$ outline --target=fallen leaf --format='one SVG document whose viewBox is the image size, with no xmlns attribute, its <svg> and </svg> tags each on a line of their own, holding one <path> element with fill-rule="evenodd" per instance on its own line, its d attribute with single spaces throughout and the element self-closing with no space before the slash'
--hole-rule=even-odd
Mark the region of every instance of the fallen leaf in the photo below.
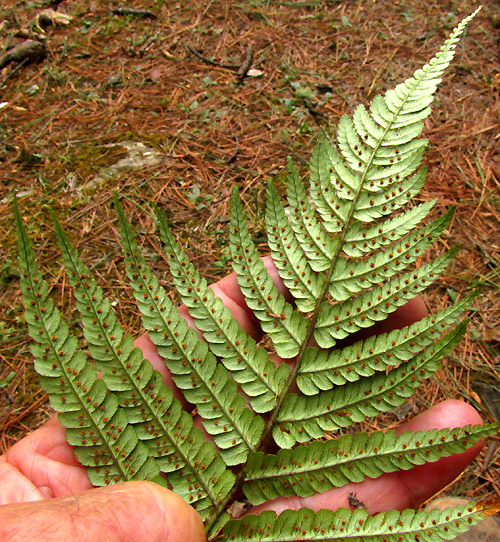
<svg viewBox="0 0 500 542">
<path fill-rule="evenodd" d="M 250 77 L 259 77 L 265 74 L 264 73 L 262 70 L 256 69 L 249 69 L 246 75 Z"/>
</svg>

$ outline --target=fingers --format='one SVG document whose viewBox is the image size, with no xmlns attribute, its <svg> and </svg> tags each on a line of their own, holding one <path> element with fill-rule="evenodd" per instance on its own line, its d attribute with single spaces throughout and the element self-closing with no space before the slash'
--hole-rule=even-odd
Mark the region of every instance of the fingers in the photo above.
<svg viewBox="0 0 500 542">
<path fill-rule="evenodd" d="M 264 510 L 274 510 L 279 513 L 288 508 L 308 507 L 317 510 L 324 508 L 335 510 L 340 507 L 349 507 L 348 498 L 349 493 L 355 494 L 357 499 L 365 504 L 370 513 L 398 509 L 412 508 L 418 506 L 456 478 L 481 450 L 482 442 L 462 454 L 458 454 L 405 471 L 386 474 L 376 479 L 369 479 L 357 484 L 352 483 L 340 488 L 335 488 L 324 493 L 304 498 L 297 497 L 279 498 L 251 509 L 249 513 L 259 513 Z M 481 418 L 474 408 L 460 401 L 449 400 L 435 406 L 400 427 L 397 432 L 408 430 L 414 431 L 457 427 L 482 423 Z"/>
<path fill-rule="evenodd" d="M 77 461 L 73 453 L 73 448 L 66 442 L 65 431 L 54 415 L 49 422 L 17 443 L 0 458 L 0 504 L 6 504 L 38 500 L 69 495 L 83 491 L 92 487 L 85 470 Z"/>
<path fill-rule="evenodd" d="M 100 540 L 108 542 L 148 541 L 177 542 L 201 542 L 205 540 L 203 525 L 197 513 L 179 497 L 170 491 L 152 483 L 146 482 L 129 482 L 108 487 L 87 491 L 76 496 L 22 504 L 8 505 L 0 508 L 0 540 L 7 542 L 28 541 L 49 541 L 54 542 L 72 540 L 80 542 Z"/>
</svg>

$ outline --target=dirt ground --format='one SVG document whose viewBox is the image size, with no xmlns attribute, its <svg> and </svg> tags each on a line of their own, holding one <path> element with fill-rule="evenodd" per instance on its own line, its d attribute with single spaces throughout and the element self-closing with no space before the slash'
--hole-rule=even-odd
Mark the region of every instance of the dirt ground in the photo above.
<svg viewBox="0 0 500 542">
<path fill-rule="evenodd" d="M 0 11 L 0 279 L 0 444 L 3 450 L 51 414 L 32 368 L 32 358 L 19 295 L 12 199 L 16 194 L 43 270 L 63 311 L 75 325 L 71 300 L 61 267 L 47 205 L 51 207 L 113 300 L 122 322 L 134 333 L 141 331 L 137 311 L 126 286 L 111 195 L 116 190 L 143 240 L 146 253 L 168 285 L 169 279 L 152 218 L 153 201 L 166 210 L 175 231 L 206 278 L 212 282 L 229 271 L 227 232 L 230 190 L 237 184 L 255 238 L 265 251 L 265 184 L 270 177 L 283 191 L 286 156 L 291 156 L 304 172 L 317 135 L 324 129 L 333 135 L 340 116 L 408 77 L 435 53 L 451 29 L 480 3 L 470 0 L 437 1 L 217 0 L 193 2 L 132 0 L 128 3 L 88 0 L 53 2 L 4 0 Z M 448 397 L 470 401 L 487 420 L 500 419 L 500 157 L 500 7 L 497 0 L 484 0 L 482 10 L 471 24 L 440 89 L 424 134 L 430 141 L 425 160 L 430 174 L 418 200 L 438 199 L 438 213 L 455 204 L 457 211 L 448 236 L 439 242 L 438 252 L 457 244 L 463 246 L 452 268 L 424 294 L 430 309 L 442 307 L 473 288 L 480 287 L 466 338 L 440 371 L 402 411 L 379 418 L 371 427 L 392 427 L 405 417 Z M 475 498 L 500 497 L 500 456 L 494 442 L 447 492 Z M 38 42 L 22 60 L 10 59 L 13 49 L 29 38 Z"/>
</svg>

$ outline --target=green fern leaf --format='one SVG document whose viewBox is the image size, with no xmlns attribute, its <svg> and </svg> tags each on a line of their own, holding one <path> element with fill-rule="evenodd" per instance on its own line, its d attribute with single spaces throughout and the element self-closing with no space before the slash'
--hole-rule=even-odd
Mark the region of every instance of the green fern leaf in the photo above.
<svg viewBox="0 0 500 542">
<path fill-rule="evenodd" d="M 359 200 L 353 215 L 355 219 L 365 222 L 372 222 L 376 219 L 383 217 L 390 214 L 409 202 L 415 196 L 419 193 L 425 182 L 427 172 L 426 168 L 422 168 L 413 175 L 399 182 L 398 174 L 394 177 L 398 180 L 397 192 L 392 185 L 387 188 L 383 188 L 378 193 L 368 192 L 364 192 L 359 196 Z M 379 182 L 385 183 L 383 179 Z"/>
<path fill-rule="evenodd" d="M 412 432 L 405 432 L 398 436 L 395 431 L 349 434 L 334 440 L 315 441 L 308 445 L 296 447 L 292 450 L 282 450 L 275 455 L 260 452 L 250 454 L 243 489 L 250 503 L 256 505 L 281 496 L 298 496 L 305 497 L 353 482 L 360 482 L 368 478 L 375 478 L 385 473 L 404 470 L 454 454 L 464 452 L 472 442 L 476 442 L 488 436 L 497 429 L 496 425 L 463 428 Z"/>
<path fill-rule="evenodd" d="M 290 222 L 298 242 L 310 262 L 311 267 L 314 271 L 319 272 L 327 270 L 329 267 L 337 245 L 336 240 L 327 235 L 321 222 L 317 220 L 315 212 L 310 204 L 304 184 L 301 180 L 297 168 L 290 158 L 288 161 L 289 172 L 288 179 L 288 199 L 290 214 Z M 311 179 L 311 184 L 316 187 L 320 185 Z"/>
<path fill-rule="evenodd" d="M 22 271 L 21 286 L 30 335 L 36 342 L 33 348 L 35 359 L 35 368 L 41 376 L 40 383 L 49 394 L 51 406 L 60 413 L 59 420 L 67 429 L 66 437 L 69 443 L 75 446 L 75 453 L 79 461 L 86 466 L 92 483 L 96 485 L 106 485 L 123 481 L 150 479 L 162 484 L 158 468 L 129 422 L 124 409 L 120 407 L 115 396 L 107 394 L 107 388 L 104 381 L 97 379 L 97 370 L 88 363 L 82 351 L 77 349 L 77 341 L 68 328 L 49 296 L 49 287 L 38 270 L 34 257 L 32 247 L 14 199 L 14 210 L 19 248 L 19 263 Z"/>
<path fill-rule="evenodd" d="M 237 275 L 240 287 L 245 296 L 245 301 L 260 321 L 262 328 L 269 336 L 273 342 L 277 354 L 283 358 L 292 358 L 298 353 L 306 334 L 308 321 L 290 305 L 278 291 L 267 271 L 250 236 L 243 214 L 238 192 L 235 187 L 232 195 L 233 215 L 230 233 L 231 248 L 233 255 L 233 267 Z"/>
<path fill-rule="evenodd" d="M 357 382 L 348 383 L 333 390 L 323 392 L 311 397 L 288 394 L 283 403 L 273 435 L 278 445 L 283 448 L 288 448 L 296 442 L 303 442 L 324 436 L 325 431 L 333 431 L 363 421 L 369 416 L 375 416 L 380 412 L 389 411 L 402 404 L 416 391 L 422 380 L 430 377 L 441 367 L 439 360 L 453 350 L 465 332 L 467 322 L 462 322 L 453 330 L 449 332 L 433 345 L 390 372 L 387 376 L 383 373 L 378 373 L 370 378 L 365 378 Z"/>
<path fill-rule="evenodd" d="M 434 199 L 433 201 L 425 202 L 401 213 L 394 217 L 370 227 L 365 227 L 359 222 L 355 223 L 346 235 L 343 251 L 347 256 L 355 257 L 359 257 L 366 253 L 372 252 L 383 246 L 387 246 L 396 241 L 409 232 L 421 222 L 428 214 L 436 202 Z"/>
<path fill-rule="evenodd" d="M 374 322 L 383 320 L 398 307 L 404 305 L 407 300 L 415 297 L 437 278 L 440 274 L 451 262 L 458 250 L 458 246 L 440 257 L 416 270 L 409 271 L 391 280 L 385 286 L 377 286 L 359 296 L 332 307 L 327 301 L 320 305 L 314 336 L 320 347 L 327 348 L 334 346 L 337 339 L 342 339 L 359 330 L 371 326 Z"/>
<path fill-rule="evenodd" d="M 321 541 L 378 542 L 382 541 L 393 542 L 413 542 L 417 541 L 436 542 L 452 539 L 492 513 L 488 506 L 479 504 L 470 503 L 466 505 L 444 511 L 418 512 L 411 510 L 384 512 L 369 516 L 367 512 L 360 509 L 353 511 L 342 508 L 334 512 L 327 510 L 314 511 L 306 508 L 298 510 L 286 510 L 278 516 L 273 512 L 267 511 L 257 515 L 247 515 L 242 519 L 229 521 L 224 530 L 224 540 L 236 542 L 245 542 L 249 540 L 265 542 L 285 541 Z"/>
<path fill-rule="evenodd" d="M 89 346 L 89 351 L 95 361 L 95 365 L 105 383 L 110 391 L 119 392 L 115 394 L 123 408 L 127 408 L 128 419 L 133 423 L 149 423 L 154 419 L 153 426 L 163 425 L 159 411 L 153 413 L 149 400 L 149 393 L 153 390 L 158 394 L 161 381 L 161 376 L 157 371 L 153 371 L 150 362 L 143 359 L 142 350 L 133 347 L 133 339 L 125 334 L 112 309 L 109 299 L 105 298 L 102 290 L 92 277 L 89 270 L 84 264 L 54 215 L 53 216 L 56 234 L 70 283 L 73 287 L 78 309 L 80 311 L 84 334 Z M 172 401 L 172 392 L 165 387 L 160 392 L 167 407 Z M 146 408 L 150 411 L 148 416 L 144 414 Z"/>
<path fill-rule="evenodd" d="M 297 384 L 301 392 L 308 395 L 315 395 L 321 390 L 326 390 L 373 375 L 375 372 L 386 371 L 389 366 L 393 366 L 409 359 L 433 342 L 439 328 L 444 329 L 455 323 L 479 293 L 475 292 L 457 303 L 402 329 L 397 329 L 390 332 L 374 336 L 344 348 L 327 351 L 316 348 L 310 347 L 305 351 L 297 378 Z"/>
<path fill-rule="evenodd" d="M 201 512 L 207 507 L 214 506 L 219 500 L 218 491 L 226 492 L 234 477 L 225 471 L 225 467 L 215 455 L 215 451 L 205 445 L 203 433 L 195 428 L 189 415 L 183 411 L 180 402 L 174 398 L 172 391 L 163 382 L 160 373 L 154 370 L 149 361 L 144 359 L 141 350 L 133 347 L 133 339 L 124 333 L 113 312 L 109 300 L 104 298 L 102 290 L 92 278 L 88 269 L 83 263 L 54 216 L 55 229 L 70 282 L 73 286 L 78 308 L 81 314 L 84 334 L 89 344 L 89 349 L 108 389 L 113 392 L 120 406 L 126 413 L 126 420 L 134 426 L 136 438 L 144 441 L 149 451 L 143 454 L 158 465 L 156 469 L 166 473 L 181 472 L 186 479 L 195 479 L 203 490 L 185 490 L 195 484 L 186 484 L 182 476 L 171 474 L 168 478 L 173 487 Z M 196 455 L 218 473 L 219 487 L 210 481 L 210 477 L 200 475 L 190 462 Z M 181 435 L 177 429 L 180 424 L 183 430 Z M 188 441 L 189 447 L 183 444 L 184 439 Z"/>
<path fill-rule="evenodd" d="M 339 259 L 337 267 L 330 281 L 329 288 L 330 295 L 337 301 L 343 301 L 349 299 L 352 295 L 364 290 L 373 284 L 377 284 L 405 269 L 410 264 L 417 260 L 421 255 L 435 240 L 442 233 L 453 217 L 454 209 L 450 209 L 446 214 L 440 217 L 425 227 L 411 230 L 411 235 L 403 237 L 402 240 L 392 245 L 388 251 L 378 252 L 361 261 L 347 261 Z"/>
<path fill-rule="evenodd" d="M 294 235 L 286 215 L 285 210 L 273 184 L 269 182 L 268 189 L 267 227 L 269 243 L 273 260 L 284 283 L 293 296 L 297 307 L 300 312 L 307 313 L 314 309 L 322 287 L 323 277 L 316 274 L 307 259 L 303 258 L 300 241 Z"/>
<path fill-rule="evenodd" d="M 420 258 L 446 230 L 454 210 L 422 226 L 436 202 L 412 203 L 425 181 L 426 169 L 420 166 L 427 141 L 419 138 L 441 75 L 453 57 L 453 50 L 472 15 L 458 25 L 435 58 L 402 84 L 340 119 L 335 143 L 322 136 L 311 156 L 309 188 L 290 159 L 288 164 L 286 209 L 273 183 L 268 184 L 266 223 L 268 244 L 274 264 L 288 292 L 286 299 L 252 241 L 238 190 L 233 188 L 230 242 L 234 271 L 247 305 L 271 342 L 259 344 L 245 330 L 192 264 L 171 231 L 164 215 L 156 208 L 156 217 L 175 287 L 185 307 L 179 311 L 147 263 L 116 194 L 115 203 L 119 220 L 126 271 L 145 327 L 185 402 L 179 401 L 118 322 L 111 305 L 55 219 L 55 229 L 81 317 L 84 334 L 92 360 L 87 359 L 49 296 L 49 287 L 36 267 L 31 245 L 14 202 L 22 276 L 21 285 L 36 368 L 80 461 L 87 467 L 92 484 L 105 485 L 127 480 L 151 479 L 173 489 L 201 514 L 209 540 L 296 540 L 407 541 L 450 539 L 495 509 L 473 504 L 447 512 L 390 512 L 370 516 L 363 510 L 284 511 L 279 517 L 270 512 L 229 520 L 243 493 L 253 505 L 284 496 L 303 497 L 460 453 L 499 430 L 497 424 L 396 435 L 395 431 L 339 435 L 334 433 L 401 405 L 441 367 L 440 360 L 453 349 L 465 331 L 466 321 L 458 321 L 476 294 L 404 328 L 337 348 L 337 342 L 382 320 L 431 284 L 452 260 L 457 248 L 420 265 Z M 275 454 L 266 453 L 272 437 L 280 450 Z M 274 363 L 276 355 L 292 363 Z"/>
<path fill-rule="evenodd" d="M 311 160 L 311 166 L 310 182 L 311 186 L 310 195 L 316 209 L 322 220 L 323 227 L 330 233 L 339 233 L 347 219 L 354 191 L 359 190 L 359 178 L 345 166 L 334 147 L 327 140 L 323 140 L 314 148 Z M 334 172 L 339 176 L 332 180 L 332 176 Z M 326 269 L 331 268 L 331 259 Z"/>
</svg>

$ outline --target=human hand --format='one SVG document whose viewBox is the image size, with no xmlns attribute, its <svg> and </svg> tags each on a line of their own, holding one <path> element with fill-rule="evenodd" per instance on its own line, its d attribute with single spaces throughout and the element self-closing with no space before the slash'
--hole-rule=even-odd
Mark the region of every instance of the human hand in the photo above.
<svg viewBox="0 0 500 542">
<path fill-rule="evenodd" d="M 178 497 L 160 486 L 146 482 L 131 482 L 93 490 L 84 467 L 76 461 L 71 447 L 66 442 L 64 430 L 55 417 L 45 425 L 12 447 L 0 460 L 0 504 L 5 505 L 0 508 L 0 539 L 8 541 L 23 540 L 73 540 L 79 542 L 90 540 L 120 541 L 161 540 L 171 542 L 197 542 L 204 539 L 203 528 L 197 514 Z M 306 498 L 292 497 L 280 498 L 252 509 L 252 514 L 269 508 L 278 512 L 288 508 L 308 507 L 317 510 L 323 508 L 335 509 L 348 504 L 347 494 L 352 493 L 367 506 L 370 513 L 385 510 L 411 508 L 419 505 L 454 479 L 478 453 L 481 447 L 480 442 L 466 452 L 405 471 L 388 474 L 356 484 L 351 484 Z M 458 401 L 445 401 L 399 427 L 398 431 L 464 426 L 481 423 L 478 413 L 470 406 Z M 260 330 L 256 320 L 245 304 L 234 273 L 212 286 L 214 291 L 232 311 L 242 327 L 255 338 L 259 338 Z M 423 303 L 418 297 L 396 311 L 386 320 L 371 328 L 373 334 L 408 325 L 426 315 Z M 175 388 L 169 373 L 151 341 L 144 335 L 135 342 L 169 385 Z M 265 258 L 266 265 L 281 293 L 288 295 L 270 259 Z M 191 320 L 184 306 L 179 311 L 186 319 Z"/>
</svg>

